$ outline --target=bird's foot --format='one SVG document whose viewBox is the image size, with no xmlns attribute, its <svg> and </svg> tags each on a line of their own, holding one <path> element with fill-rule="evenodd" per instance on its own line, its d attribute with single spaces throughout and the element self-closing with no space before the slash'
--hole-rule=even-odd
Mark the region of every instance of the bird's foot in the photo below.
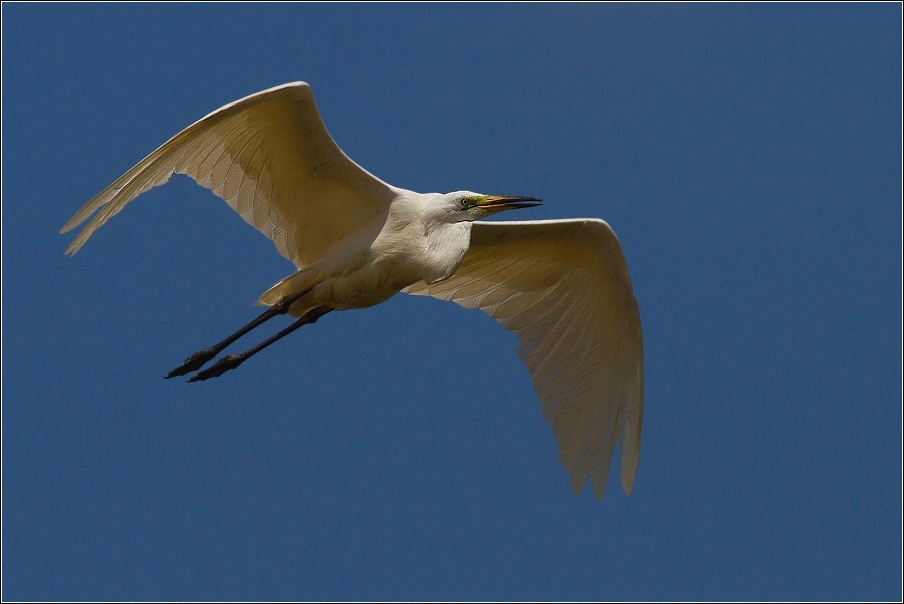
<svg viewBox="0 0 904 604">
<path fill-rule="evenodd" d="M 183 364 L 169 372 L 165 377 L 167 379 L 184 375 L 191 372 L 199 369 L 217 355 L 220 351 L 215 347 L 211 347 L 195 353 L 188 357 Z"/>
<path fill-rule="evenodd" d="M 236 368 L 244 361 L 246 357 L 239 355 L 227 355 L 219 360 L 214 365 L 207 369 L 198 373 L 187 381 L 192 382 L 201 381 L 217 377 L 229 370 Z"/>
</svg>

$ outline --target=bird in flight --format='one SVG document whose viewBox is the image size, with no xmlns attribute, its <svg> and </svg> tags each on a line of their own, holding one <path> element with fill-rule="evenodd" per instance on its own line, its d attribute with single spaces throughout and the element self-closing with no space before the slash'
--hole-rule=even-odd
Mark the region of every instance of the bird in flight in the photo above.
<svg viewBox="0 0 904 604">
<path fill-rule="evenodd" d="M 639 453 L 643 400 L 643 353 L 639 313 L 620 243 L 607 223 L 596 218 L 513 222 L 476 222 L 497 212 L 539 205 L 539 198 L 486 195 L 468 191 L 421 194 L 389 185 L 357 165 L 341 151 L 322 123 L 309 84 L 296 82 L 265 90 L 228 104 L 181 131 L 93 198 L 61 228 L 64 234 L 91 218 L 66 250 L 75 254 L 98 228 L 142 193 L 167 182 L 174 173 L 185 174 L 227 202 L 243 219 L 273 241 L 279 253 L 294 263 L 298 270 L 269 288 L 259 299 L 269 309 L 225 340 L 195 353 L 165 377 L 170 378 L 195 372 L 190 382 L 218 377 L 284 336 L 330 312 L 369 307 L 385 301 L 400 291 L 450 300 L 468 309 L 479 308 L 519 337 L 519 355 L 531 374 L 544 416 L 551 425 L 574 492 L 580 493 L 589 475 L 595 497 L 603 497 L 615 442 L 619 442 L 621 483 L 626 495 L 631 493 Z M 288 313 L 296 322 L 241 354 L 227 354 L 206 369 L 200 369 L 240 337 L 274 317 Z"/>
</svg>

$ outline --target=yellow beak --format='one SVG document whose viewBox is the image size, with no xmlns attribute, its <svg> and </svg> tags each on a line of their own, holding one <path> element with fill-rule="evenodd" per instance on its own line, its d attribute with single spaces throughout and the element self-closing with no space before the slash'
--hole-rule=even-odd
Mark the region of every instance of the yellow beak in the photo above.
<svg viewBox="0 0 904 604">
<path fill-rule="evenodd" d="M 514 209 L 532 207 L 540 205 L 542 200 L 531 197 L 488 196 L 478 202 L 477 206 L 492 212 Z"/>
</svg>

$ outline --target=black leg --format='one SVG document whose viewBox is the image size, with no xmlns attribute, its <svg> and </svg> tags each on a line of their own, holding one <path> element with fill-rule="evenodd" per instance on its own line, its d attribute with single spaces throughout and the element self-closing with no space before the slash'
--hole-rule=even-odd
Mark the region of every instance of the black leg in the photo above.
<svg viewBox="0 0 904 604">
<path fill-rule="evenodd" d="M 215 345 L 197 352 L 189 356 L 183 364 L 169 372 L 164 378 L 168 379 L 186 374 L 201 368 L 229 345 L 250 331 L 272 318 L 286 313 L 294 302 L 309 292 L 314 288 L 309 288 L 297 294 L 282 299 L 249 323 L 222 341 Z"/>
<path fill-rule="evenodd" d="M 291 325 L 243 353 L 235 355 L 228 355 L 222 358 L 209 368 L 198 373 L 187 381 L 189 382 L 200 381 L 220 376 L 227 371 L 235 368 L 250 357 L 304 325 L 314 323 L 322 316 L 333 310 L 327 306 L 321 306 L 310 311 Z"/>
</svg>

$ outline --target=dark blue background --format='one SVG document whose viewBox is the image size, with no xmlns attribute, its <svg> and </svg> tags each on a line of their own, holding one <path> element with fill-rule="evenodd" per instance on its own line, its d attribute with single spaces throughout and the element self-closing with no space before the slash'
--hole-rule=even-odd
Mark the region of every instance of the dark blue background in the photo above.
<svg viewBox="0 0 904 604">
<path fill-rule="evenodd" d="M 901 7 L 895 3 L 763 5 L 3 5 L 3 598 L 17 600 L 392 599 L 897 600 L 901 592 Z M 392 184 L 422 192 L 460 189 L 541 197 L 547 204 L 517 218 L 602 217 L 620 236 L 639 302 L 645 338 L 646 394 L 643 442 L 634 493 L 625 498 L 614 475 L 604 500 L 573 495 L 512 336 L 480 312 L 403 294 L 373 309 L 330 315 L 218 380 L 197 385 L 160 379 L 167 370 L 255 316 L 257 295 L 293 268 L 221 201 L 183 176 L 146 194 L 100 230 L 74 259 L 65 258 L 61 225 L 92 196 L 180 129 L 229 101 L 294 79 L 311 82 L 325 123 L 342 148 L 361 165 Z"/>
</svg>

